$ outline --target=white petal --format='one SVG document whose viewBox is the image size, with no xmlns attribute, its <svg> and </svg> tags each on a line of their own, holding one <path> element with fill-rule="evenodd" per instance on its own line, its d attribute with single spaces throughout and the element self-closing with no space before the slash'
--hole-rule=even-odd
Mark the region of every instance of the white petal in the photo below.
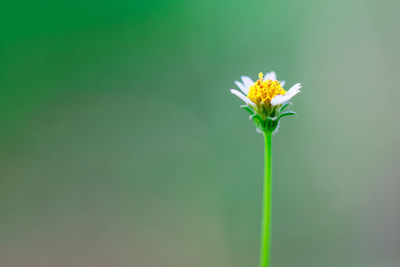
<svg viewBox="0 0 400 267">
<path fill-rule="evenodd" d="M 284 95 L 277 95 L 272 99 L 270 103 L 271 103 L 272 106 L 274 106 L 282 104 L 288 101 L 288 96 L 287 98 L 286 94 Z"/>
<path fill-rule="evenodd" d="M 298 83 L 294 85 L 287 91 L 286 95 L 287 94 L 291 94 L 295 92 L 297 92 L 296 95 L 298 92 L 296 91 L 300 91 L 301 86 L 302 88 L 301 83 Z"/>
<path fill-rule="evenodd" d="M 271 101 L 271 105 L 274 106 L 282 104 L 288 101 L 294 97 L 294 96 L 300 92 L 301 84 L 299 83 L 293 86 L 287 91 L 285 95 L 276 95 Z"/>
<path fill-rule="evenodd" d="M 243 93 L 247 95 L 249 91 L 249 88 L 247 87 L 243 84 L 241 82 L 235 81 L 235 83 L 240 89 Z"/>
<path fill-rule="evenodd" d="M 273 81 L 277 79 L 276 77 L 276 73 L 273 71 L 270 72 L 265 74 L 264 79 L 265 80 L 273 80 Z"/>
<path fill-rule="evenodd" d="M 285 83 L 284 79 L 283 81 L 280 81 L 280 84 L 283 88 L 285 84 Z"/>
<path fill-rule="evenodd" d="M 235 95 L 239 97 L 242 100 L 248 104 L 254 107 L 256 106 L 251 100 L 238 91 L 234 89 L 231 89 L 230 92 Z"/>
<path fill-rule="evenodd" d="M 252 79 L 250 77 L 246 76 L 241 76 L 243 82 L 246 87 L 247 88 L 248 88 L 254 83 Z"/>
</svg>

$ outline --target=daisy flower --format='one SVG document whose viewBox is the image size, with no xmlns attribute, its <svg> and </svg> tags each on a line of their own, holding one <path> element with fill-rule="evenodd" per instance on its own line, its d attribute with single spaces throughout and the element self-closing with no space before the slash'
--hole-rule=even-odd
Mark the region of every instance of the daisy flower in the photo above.
<svg viewBox="0 0 400 267">
<path fill-rule="evenodd" d="M 260 261 L 260 267 L 270 267 L 271 228 L 272 188 L 272 133 L 276 133 L 279 126 L 280 119 L 286 116 L 297 114 L 291 110 L 288 110 L 290 100 L 300 92 L 301 84 L 299 83 L 295 84 L 287 91 L 284 89 L 285 81 L 278 81 L 276 77 L 276 73 L 272 71 L 264 76 L 263 73 L 259 73 L 258 80 L 254 82 L 252 79 L 246 76 L 242 76 L 242 82 L 235 81 L 241 92 L 231 88 L 231 93 L 237 96 L 246 103 L 240 106 L 250 113 L 250 119 L 254 121 L 258 131 L 264 135 L 265 143 L 265 165 L 263 188 L 263 204 L 261 228 Z"/>
<path fill-rule="evenodd" d="M 235 95 L 245 102 L 247 104 L 240 106 L 250 113 L 250 119 L 254 121 L 258 130 L 264 133 L 276 131 L 278 128 L 280 119 L 286 116 L 297 114 L 294 112 L 286 109 L 289 105 L 289 101 L 297 94 L 300 92 L 301 84 L 297 83 L 291 87 L 287 92 L 284 88 L 285 81 L 278 81 L 275 72 L 271 71 L 264 76 L 263 73 L 259 73 L 258 80 L 254 82 L 249 76 L 242 76 L 242 82 L 235 81 L 236 84 L 241 91 L 230 89 L 231 93 Z"/>
</svg>

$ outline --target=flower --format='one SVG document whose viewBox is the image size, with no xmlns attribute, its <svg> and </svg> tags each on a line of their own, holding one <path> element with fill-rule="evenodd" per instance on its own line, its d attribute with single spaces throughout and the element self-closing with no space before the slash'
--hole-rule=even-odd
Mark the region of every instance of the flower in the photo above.
<svg viewBox="0 0 400 267">
<path fill-rule="evenodd" d="M 235 81 L 236 84 L 244 94 L 234 89 L 230 89 L 231 93 L 237 96 L 247 104 L 240 106 L 250 113 L 250 119 L 254 121 L 257 127 L 257 129 L 264 133 L 276 131 L 278 128 L 280 119 L 286 116 L 297 114 L 291 110 L 285 111 L 285 110 L 289 105 L 289 101 L 297 94 L 300 92 L 301 84 L 297 83 L 294 85 L 287 91 L 282 87 L 285 85 L 285 81 L 278 81 L 276 77 L 276 73 L 274 71 L 267 73 L 264 78 L 264 74 L 260 72 L 258 76 L 259 78 L 255 83 L 249 76 L 242 76 L 242 82 Z"/>
</svg>

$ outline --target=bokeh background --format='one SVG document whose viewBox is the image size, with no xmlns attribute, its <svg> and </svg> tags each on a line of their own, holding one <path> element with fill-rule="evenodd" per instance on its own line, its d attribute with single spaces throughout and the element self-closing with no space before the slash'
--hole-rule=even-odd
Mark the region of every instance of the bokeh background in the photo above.
<svg viewBox="0 0 400 267">
<path fill-rule="evenodd" d="M 3 0 L 0 7 L 0 266 L 9 267 L 69 266 L 200 267 L 206 266 L 231 267 L 257 266 L 259 237 L 263 164 L 263 140 L 240 107 L 241 101 L 228 93 L 242 74 L 256 77 L 259 71 L 275 70 L 288 85 L 303 82 L 303 92 L 293 101 L 298 117 L 285 119 L 274 141 L 274 192 L 272 266 L 337 267 L 400 267 L 400 129 L 398 116 L 400 44 L 398 11 L 400 7 L 399 1 L 346 0 L 326 1 L 313 0 L 297 1 L 132 0 L 128 1 L 19 1 Z"/>
</svg>

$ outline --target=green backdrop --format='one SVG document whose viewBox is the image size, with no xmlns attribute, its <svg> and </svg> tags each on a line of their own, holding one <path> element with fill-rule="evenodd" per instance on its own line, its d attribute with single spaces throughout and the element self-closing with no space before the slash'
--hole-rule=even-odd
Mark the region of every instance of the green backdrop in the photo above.
<svg viewBox="0 0 400 267">
<path fill-rule="evenodd" d="M 293 101 L 298 117 L 285 119 L 273 141 L 274 171 L 272 266 L 279 267 L 395 267 L 400 265 L 400 164 L 400 129 L 396 102 L 400 97 L 398 81 L 400 67 L 398 1 L 347 0 L 261 1 L 162 0 L 138 1 L 6 1 L 0 4 L 0 217 L 0 265 L 37 267 L 68 266 L 202 267 L 207 266 L 230 267 L 257 266 L 260 222 L 263 151 L 262 139 L 239 106 L 242 102 L 228 92 L 241 75 L 255 76 L 261 71 L 275 70 L 288 86 L 301 81 L 304 89 Z"/>
</svg>

